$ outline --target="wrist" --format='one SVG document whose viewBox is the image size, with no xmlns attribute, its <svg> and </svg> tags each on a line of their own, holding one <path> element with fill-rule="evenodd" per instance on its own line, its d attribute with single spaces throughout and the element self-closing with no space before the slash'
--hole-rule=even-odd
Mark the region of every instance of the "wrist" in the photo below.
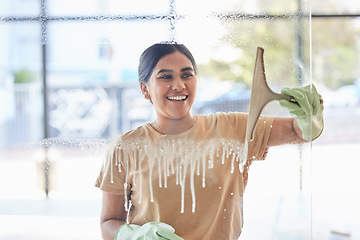
<svg viewBox="0 0 360 240">
<path fill-rule="evenodd" d="M 303 142 L 308 141 L 303 138 L 303 132 L 301 128 L 299 127 L 298 120 L 295 118 L 294 118 L 292 123 L 293 131 L 296 135 L 300 142 Z"/>
</svg>

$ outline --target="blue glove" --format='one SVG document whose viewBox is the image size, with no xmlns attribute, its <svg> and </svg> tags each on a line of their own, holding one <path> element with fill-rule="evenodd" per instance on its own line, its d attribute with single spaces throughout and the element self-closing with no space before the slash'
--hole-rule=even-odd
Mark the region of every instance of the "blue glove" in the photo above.
<svg viewBox="0 0 360 240">
<path fill-rule="evenodd" d="M 164 223 L 158 222 L 149 222 L 141 226 L 133 224 L 125 224 L 120 227 L 115 235 L 114 240 L 184 240 L 175 234 L 175 230 L 169 225 Z"/>
<path fill-rule="evenodd" d="M 297 104 L 286 100 L 279 100 L 280 105 L 287 108 L 292 116 L 297 119 L 299 127 L 302 131 L 302 139 L 309 141 L 314 140 L 320 136 L 324 128 L 323 113 L 324 105 L 323 107 L 321 96 L 317 91 L 313 84 L 298 88 L 285 88 L 281 89 L 281 93 L 292 97 L 296 100 Z"/>
</svg>

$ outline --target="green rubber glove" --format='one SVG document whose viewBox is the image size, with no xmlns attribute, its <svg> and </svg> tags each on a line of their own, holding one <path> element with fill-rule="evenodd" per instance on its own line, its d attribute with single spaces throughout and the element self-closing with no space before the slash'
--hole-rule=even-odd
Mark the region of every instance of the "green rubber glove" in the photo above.
<svg viewBox="0 0 360 240">
<path fill-rule="evenodd" d="M 279 100 L 280 105 L 287 108 L 292 116 L 297 119 L 298 124 L 302 132 L 302 139 L 309 141 L 314 140 L 320 136 L 324 128 L 323 113 L 324 105 L 323 107 L 321 96 L 317 91 L 314 85 L 307 85 L 303 87 L 297 88 L 285 88 L 281 89 L 281 93 L 292 97 L 296 100 L 298 104 L 285 100 Z"/>
<path fill-rule="evenodd" d="M 149 222 L 141 226 L 133 224 L 125 224 L 120 227 L 115 235 L 114 240 L 184 240 L 175 234 L 175 230 L 169 225 L 164 223 L 158 222 Z"/>
</svg>

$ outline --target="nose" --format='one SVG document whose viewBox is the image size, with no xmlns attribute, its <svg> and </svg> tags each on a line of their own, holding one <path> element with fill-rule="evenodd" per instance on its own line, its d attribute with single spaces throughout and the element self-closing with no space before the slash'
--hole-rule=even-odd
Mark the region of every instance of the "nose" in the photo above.
<svg viewBox="0 0 360 240">
<path fill-rule="evenodd" d="M 176 91 L 180 91 L 186 88 L 186 86 L 184 82 L 180 77 L 175 77 L 177 78 L 174 78 L 171 88 L 172 90 Z"/>
</svg>

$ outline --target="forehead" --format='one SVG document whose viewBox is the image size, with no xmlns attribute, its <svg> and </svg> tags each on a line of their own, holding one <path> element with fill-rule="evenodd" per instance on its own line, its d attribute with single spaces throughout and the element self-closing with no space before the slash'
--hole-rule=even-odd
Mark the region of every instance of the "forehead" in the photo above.
<svg viewBox="0 0 360 240">
<path fill-rule="evenodd" d="M 182 69 L 185 67 L 193 67 L 191 61 L 182 53 L 178 51 L 175 52 L 167 55 L 166 55 L 160 59 L 154 69 L 158 70 L 163 69 L 171 69 L 175 70 L 178 69 Z"/>
</svg>

